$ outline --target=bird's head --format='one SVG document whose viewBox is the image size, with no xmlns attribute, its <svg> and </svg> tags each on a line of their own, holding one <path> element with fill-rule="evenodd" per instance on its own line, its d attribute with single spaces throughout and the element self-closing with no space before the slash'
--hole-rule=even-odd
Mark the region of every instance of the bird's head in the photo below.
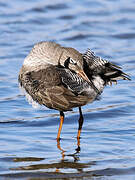
<svg viewBox="0 0 135 180">
<path fill-rule="evenodd" d="M 90 81 L 85 73 L 83 69 L 83 63 L 74 59 L 73 59 L 70 57 L 69 57 L 65 60 L 64 65 L 64 67 L 70 69 L 70 70 L 75 72 L 76 73 L 81 77 L 88 82 Z"/>
</svg>

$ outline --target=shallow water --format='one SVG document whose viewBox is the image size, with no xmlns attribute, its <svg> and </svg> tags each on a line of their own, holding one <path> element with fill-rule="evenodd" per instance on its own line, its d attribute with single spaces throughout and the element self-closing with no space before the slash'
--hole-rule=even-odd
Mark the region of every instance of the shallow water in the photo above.
<svg viewBox="0 0 135 180">
<path fill-rule="evenodd" d="M 135 8 L 134 1 L 119 0 L 115 1 L 98 0 L 90 1 L 86 0 L 82 1 L 61 0 L 43 1 L 35 0 L 31 1 L 21 0 L 20 1 L 0 0 L 0 32 L 1 36 L 0 41 L 0 135 L 0 179 L 56 179 L 74 179 L 111 180 L 118 179 L 122 180 L 126 179 L 131 180 L 135 180 L 135 96 L 134 91 L 135 81 L 135 52 Z M 19 91 L 17 78 L 19 70 L 25 57 L 36 42 L 47 40 L 54 41 L 66 46 L 71 46 L 83 52 L 89 47 L 98 55 L 122 66 L 125 72 L 131 75 L 132 81 L 120 81 L 118 86 L 106 87 L 101 97 L 100 101 L 96 101 L 83 107 L 84 121 L 80 142 L 76 140 L 79 114 L 77 108 L 72 112 L 67 112 L 61 135 L 61 144 L 57 144 L 56 138 L 59 122 L 59 112 L 45 108 L 34 109 L 28 104 L 23 95 Z M 80 150 L 78 147 L 79 142 L 80 144 Z"/>
</svg>

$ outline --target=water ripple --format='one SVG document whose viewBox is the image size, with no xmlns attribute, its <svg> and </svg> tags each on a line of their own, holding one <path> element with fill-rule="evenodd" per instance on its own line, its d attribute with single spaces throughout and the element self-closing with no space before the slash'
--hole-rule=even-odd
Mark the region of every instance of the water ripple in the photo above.
<svg viewBox="0 0 135 180">
<path fill-rule="evenodd" d="M 134 66 L 135 55 L 134 51 L 135 47 L 134 39 L 135 39 L 134 25 L 135 12 L 134 0 L 129 2 L 121 0 L 115 1 L 98 0 L 92 1 L 85 0 L 76 2 L 69 0 L 64 1 L 60 0 L 52 1 L 47 0 L 42 2 L 38 0 L 33 1 L 21 0 L 20 1 L 2 0 L 0 4 L 1 9 L 0 14 L 1 38 L 0 45 L 0 65 L 1 67 L 0 76 L 0 142 L 1 146 L 0 151 L 0 179 L 47 179 L 51 178 L 56 179 L 88 179 L 97 180 L 102 179 L 106 180 L 123 179 L 135 179 L 134 170 L 135 172 L 135 160 L 134 156 L 135 152 L 135 130 L 135 113 L 134 109 L 135 105 L 134 99 L 135 79 L 135 64 Z M 18 73 L 24 59 L 31 49 L 34 44 L 46 40 L 51 40 L 62 44 L 63 46 L 74 47 L 82 53 L 88 48 L 92 49 L 97 54 L 123 67 L 124 72 L 130 74 L 132 81 L 126 82 L 121 80 L 117 86 L 106 87 L 100 99 L 91 104 L 88 104 L 82 108 L 84 117 L 84 122 L 80 141 L 76 139 L 79 115 L 77 108 L 70 112 L 65 112 L 65 119 L 61 135 L 62 140 L 58 143 L 56 139 L 59 123 L 59 113 L 60 112 L 42 107 L 38 109 L 34 109 L 26 102 L 25 97 L 20 94 L 18 86 Z"/>
</svg>

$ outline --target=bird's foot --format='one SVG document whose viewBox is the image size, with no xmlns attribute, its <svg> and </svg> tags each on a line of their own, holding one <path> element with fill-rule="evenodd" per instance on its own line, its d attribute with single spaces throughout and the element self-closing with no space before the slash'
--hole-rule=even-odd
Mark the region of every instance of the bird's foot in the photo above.
<svg viewBox="0 0 135 180">
<path fill-rule="evenodd" d="M 60 138 L 56 138 L 57 142 L 60 142 L 61 138 L 59 137 Z"/>
</svg>

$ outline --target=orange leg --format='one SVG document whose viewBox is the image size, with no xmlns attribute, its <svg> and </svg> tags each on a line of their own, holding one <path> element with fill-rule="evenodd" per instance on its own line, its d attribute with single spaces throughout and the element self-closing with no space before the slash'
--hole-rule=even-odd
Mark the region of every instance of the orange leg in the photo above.
<svg viewBox="0 0 135 180">
<path fill-rule="evenodd" d="M 64 114 L 61 110 L 60 112 L 60 123 L 58 132 L 57 137 L 57 141 L 61 140 L 60 139 L 60 135 L 62 127 L 64 120 Z"/>
<path fill-rule="evenodd" d="M 79 121 L 78 119 L 79 125 L 78 130 L 77 139 L 80 139 L 81 130 L 82 130 L 83 121 L 83 117 L 81 107 L 79 107 L 79 111 L 80 115 Z M 78 145 L 80 142 L 81 141 L 78 141 Z"/>
</svg>

